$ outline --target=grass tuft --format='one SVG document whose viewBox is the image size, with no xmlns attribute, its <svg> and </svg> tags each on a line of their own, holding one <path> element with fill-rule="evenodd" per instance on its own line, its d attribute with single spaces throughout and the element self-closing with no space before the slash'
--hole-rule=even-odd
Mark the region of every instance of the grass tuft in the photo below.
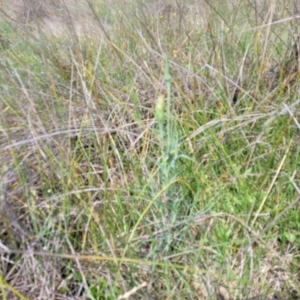
<svg viewBox="0 0 300 300">
<path fill-rule="evenodd" d="M 0 299 L 251 299 L 298 299 L 299 295 L 299 160 L 299 59 L 298 4 L 284 1 L 271 2 L 211 1 L 90 1 L 75 4 L 71 1 L 4 1 L 0 13 L 0 185 L 0 254 L 1 258 Z"/>
</svg>

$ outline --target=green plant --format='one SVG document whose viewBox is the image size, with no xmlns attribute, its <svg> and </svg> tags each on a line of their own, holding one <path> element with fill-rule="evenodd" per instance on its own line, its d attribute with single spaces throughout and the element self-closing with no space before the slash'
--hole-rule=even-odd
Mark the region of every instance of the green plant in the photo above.
<svg viewBox="0 0 300 300">
<path fill-rule="evenodd" d="M 158 193 L 160 194 L 159 198 L 155 200 L 155 206 L 160 213 L 161 217 L 157 224 L 158 228 L 163 228 L 166 232 L 161 243 L 159 243 L 157 251 L 169 252 L 174 239 L 174 233 L 172 233 L 172 228 L 177 221 L 179 215 L 182 217 L 184 199 L 182 193 L 181 186 L 183 183 L 179 176 L 179 170 L 178 163 L 179 159 L 191 159 L 185 155 L 180 154 L 179 145 L 179 137 L 174 118 L 172 118 L 171 95 L 171 77 L 169 69 L 169 62 L 167 58 L 165 61 L 165 74 L 164 78 L 166 85 L 167 93 L 165 106 L 165 96 L 162 94 L 158 97 L 155 108 L 155 118 L 158 126 L 157 130 L 159 139 L 158 143 L 161 155 L 158 161 L 158 177 L 160 190 Z"/>
<path fill-rule="evenodd" d="M 291 47 L 296 39 L 297 19 L 292 20 L 293 8 L 284 1 L 257 3 L 246 1 L 170 1 L 166 4 L 146 1 L 92 1 L 75 8 L 72 1 L 66 0 L 64 4 L 51 1 L 40 3 L 48 13 L 46 19 L 40 14 L 38 22 L 22 23 L 24 15 L 11 19 L 10 13 L 19 14 L 15 7 L 0 15 L 0 165 L 8 165 L 11 172 L 7 187 L 7 199 L 11 214 L 0 205 L 1 257 L 3 263 L 0 284 L 0 297 L 51 298 L 89 297 L 96 299 L 111 299 L 129 297 L 133 299 L 215 299 L 222 286 L 233 299 L 251 298 L 263 294 L 272 299 L 274 289 L 283 290 L 287 287 L 297 290 L 299 267 L 298 249 L 299 245 L 299 129 L 297 110 L 299 105 L 298 80 L 286 78 Z M 15 224 L 22 225 L 28 234 L 18 234 Z M 3 222 L 9 215 L 15 216 L 6 227 Z"/>
</svg>

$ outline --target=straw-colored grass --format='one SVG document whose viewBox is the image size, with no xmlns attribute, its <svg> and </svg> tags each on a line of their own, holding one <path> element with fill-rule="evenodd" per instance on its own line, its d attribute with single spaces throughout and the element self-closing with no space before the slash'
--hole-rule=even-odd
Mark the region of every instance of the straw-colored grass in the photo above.
<svg viewBox="0 0 300 300">
<path fill-rule="evenodd" d="M 299 128 L 299 72 L 298 49 L 299 7 L 290 1 L 118 1 L 10 1 L 2 0 L 0 23 L 0 145 L 1 184 L 0 195 L 0 252 L 1 258 L 0 299 L 249 299 L 298 299 L 300 295 L 299 266 Z"/>
</svg>

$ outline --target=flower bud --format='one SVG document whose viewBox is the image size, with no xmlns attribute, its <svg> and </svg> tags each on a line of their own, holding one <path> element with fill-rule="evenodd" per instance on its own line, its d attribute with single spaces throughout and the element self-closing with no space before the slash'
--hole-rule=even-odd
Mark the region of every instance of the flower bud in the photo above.
<svg viewBox="0 0 300 300">
<path fill-rule="evenodd" d="M 161 94 L 158 98 L 156 103 L 155 110 L 155 118 L 158 123 L 162 123 L 164 120 L 164 114 L 165 102 L 164 100 L 165 98 L 163 94 Z"/>
</svg>

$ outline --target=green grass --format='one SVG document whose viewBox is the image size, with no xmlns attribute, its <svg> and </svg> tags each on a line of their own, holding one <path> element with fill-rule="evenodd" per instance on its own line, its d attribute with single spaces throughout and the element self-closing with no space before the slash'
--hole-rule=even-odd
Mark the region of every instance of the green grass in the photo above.
<svg viewBox="0 0 300 300">
<path fill-rule="evenodd" d="M 299 295 L 299 163 L 298 84 L 283 71 L 297 33 L 297 19 L 290 18 L 294 12 L 291 6 L 280 1 L 273 7 L 259 7 L 237 1 L 230 4 L 214 0 L 201 6 L 199 1 L 170 2 L 170 6 L 136 1 L 93 2 L 82 6 L 79 12 L 71 1 L 55 5 L 50 0 L 47 6 L 51 20 L 73 15 L 73 25 L 64 27 L 62 33 L 53 32 L 34 21 L 20 27 L 21 17 L 1 14 L 0 23 L 0 163 L 2 167 L 0 216 L 2 270 L 0 274 L 0 294 L 3 299 L 154 299 L 215 299 L 218 292 L 229 299 L 245 299 L 261 295 L 267 299 L 278 293 L 286 300 Z M 272 66 L 279 67 L 277 81 L 272 82 L 267 75 Z M 15 211 L 17 218 L 12 218 L 10 211 Z"/>
</svg>

